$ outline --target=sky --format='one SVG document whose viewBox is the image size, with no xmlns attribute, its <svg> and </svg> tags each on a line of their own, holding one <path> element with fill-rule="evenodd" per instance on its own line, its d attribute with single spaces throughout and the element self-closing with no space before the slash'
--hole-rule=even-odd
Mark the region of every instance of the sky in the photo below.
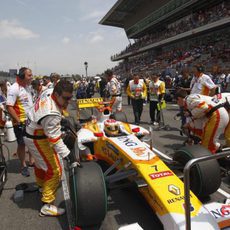
<svg viewBox="0 0 230 230">
<path fill-rule="evenodd" d="M 88 76 L 92 76 L 101 73 L 105 70 L 119 64 L 110 60 L 111 55 L 118 53 L 124 49 L 129 43 L 129 42 L 123 29 L 109 26 L 99 25 L 99 22 L 114 4 L 118 0 L 1 0 L 0 3 L 0 70 L 7 71 L 10 69 L 17 69 L 23 66 L 30 67 L 35 75 L 48 75 L 53 72 L 61 74 L 85 74 L 85 69 L 84 62 L 88 62 Z"/>
</svg>

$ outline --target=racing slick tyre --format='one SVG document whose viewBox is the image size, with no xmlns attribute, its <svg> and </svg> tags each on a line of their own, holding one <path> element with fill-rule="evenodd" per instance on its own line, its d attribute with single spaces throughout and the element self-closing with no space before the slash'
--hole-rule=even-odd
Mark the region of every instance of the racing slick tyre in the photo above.
<svg viewBox="0 0 230 230">
<path fill-rule="evenodd" d="M 107 210 L 107 195 L 105 183 L 104 176 L 100 167 L 97 163 L 93 162 L 82 162 L 80 167 L 75 167 L 73 172 L 70 176 L 70 191 L 72 203 L 72 213 L 76 225 L 81 227 L 98 225 L 104 220 Z"/>
<path fill-rule="evenodd" d="M 217 191 L 220 186 L 221 182 L 221 174 L 219 165 L 217 161 L 218 160 L 213 159 L 213 160 L 204 161 L 197 164 L 192 167 L 190 174 L 190 182 L 191 180 L 190 186 L 192 191 L 199 197 L 205 197 Z M 210 156 L 212 154 L 209 150 L 202 146 L 198 145 L 192 145 L 194 146 L 189 146 L 183 147 L 175 152 L 173 159 L 174 160 L 185 166 L 188 161 L 195 158 L 206 156 Z"/>
<path fill-rule="evenodd" d="M 117 112 L 113 114 L 114 119 L 118 121 L 120 121 L 126 123 L 128 122 L 126 114 L 123 112 Z"/>
</svg>

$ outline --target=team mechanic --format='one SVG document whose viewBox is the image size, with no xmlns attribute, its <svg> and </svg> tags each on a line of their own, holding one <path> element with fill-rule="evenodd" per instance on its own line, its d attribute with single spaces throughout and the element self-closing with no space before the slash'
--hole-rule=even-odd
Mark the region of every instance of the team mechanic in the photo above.
<svg viewBox="0 0 230 230">
<path fill-rule="evenodd" d="M 201 137 L 201 145 L 207 148 L 214 154 L 220 147 L 220 143 L 218 142 L 218 138 L 223 132 L 225 137 L 227 147 L 230 146 L 230 134 L 229 115 L 227 110 L 226 103 L 214 97 L 207 96 L 198 94 L 194 94 L 186 96 L 187 94 L 185 90 L 180 90 L 176 93 L 177 101 L 178 105 L 184 107 L 186 116 L 191 116 L 192 122 L 185 124 L 185 127 L 190 129 L 193 127 L 194 133 Z M 200 125 L 199 127 L 194 127 L 193 121 Z M 197 123 L 196 121 L 201 121 Z"/>
<path fill-rule="evenodd" d="M 26 163 L 25 148 L 25 144 L 23 138 L 26 119 L 26 115 L 30 110 L 33 105 L 33 101 L 31 92 L 30 87 L 32 79 L 32 70 L 26 67 L 20 68 L 17 76 L 16 81 L 13 85 L 11 85 L 7 93 L 6 107 L 9 113 L 13 120 L 14 130 L 17 140 L 17 154 L 21 163 L 21 174 L 26 177 L 31 176 L 29 171 Z M 33 160 L 29 152 L 29 165 L 33 167 Z"/>
<path fill-rule="evenodd" d="M 110 70 L 106 70 L 105 72 L 105 76 L 107 80 L 107 82 L 106 89 L 109 94 L 110 98 L 113 102 L 114 99 L 113 108 L 117 109 L 116 110 L 116 112 L 118 112 L 122 111 L 122 102 L 121 89 L 121 85 L 117 78 L 114 76 L 112 71 Z"/>
<path fill-rule="evenodd" d="M 208 75 L 204 74 L 204 66 L 200 64 L 196 64 L 193 68 L 194 77 L 193 77 L 191 81 L 190 86 L 191 91 L 190 94 L 200 94 L 204 95 L 211 96 L 215 95 L 215 92 L 217 87 L 212 80 Z"/>
<path fill-rule="evenodd" d="M 28 121 L 26 127 L 25 142 L 28 148 L 35 158 L 35 175 L 37 184 L 42 188 L 42 198 L 43 206 L 40 211 L 40 216 L 56 216 L 64 214 L 65 210 L 61 208 L 59 208 L 52 204 L 54 202 L 56 195 L 56 191 L 59 185 L 60 179 L 61 181 L 62 170 L 58 155 L 59 155 L 63 158 L 67 158 L 70 152 L 69 150 L 63 142 L 61 136 L 61 127 L 60 123 L 62 118 L 62 113 L 67 107 L 72 97 L 73 87 L 71 83 L 65 80 L 60 80 L 55 86 L 51 94 L 43 93 L 36 102 L 32 110 L 28 115 Z"/>
<path fill-rule="evenodd" d="M 149 84 L 149 102 L 150 100 L 149 107 L 149 112 L 151 120 L 151 124 L 156 125 L 158 125 L 160 122 L 161 118 L 160 114 L 160 110 L 158 108 L 158 103 L 162 103 L 163 98 L 164 100 L 165 90 L 165 83 L 159 79 L 161 75 L 160 73 L 152 73 L 151 77 L 151 80 Z M 156 117 L 155 114 L 155 110 L 156 112 Z"/>
<path fill-rule="evenodd" d="M 145 84 L 143 79 L 140 79 L 138 74 L 134 74 L 133 76 L 133 80 L 130 80 L 127 88 L 126 91 L 127 94 L 131 99 L 133 110 L 135 120 L 135 124 L 138 125 L 140 124 L 141 117 L 143 109 L 143 104 L 144 100 L 147 96 L 147 89 L 146 84 Z"/>
</svg>

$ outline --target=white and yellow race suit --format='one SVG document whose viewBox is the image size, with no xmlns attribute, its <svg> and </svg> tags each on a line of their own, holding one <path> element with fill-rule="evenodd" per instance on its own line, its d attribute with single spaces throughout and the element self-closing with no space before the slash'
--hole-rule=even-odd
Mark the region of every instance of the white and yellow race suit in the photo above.
<svg viewBox="0 0 230 230">
<path fill-rule="evenodd" d="M 210 90 L 216 87 L 216 86 L 213 82 L 211 78 L 207 75 L 202 73 L 199 77 L 194 76 L 192 79 L 190 84 L 191 92 L 190 94 L 198 94 L 207 95 L 207 97 L 210 93 Z"/>
<path fill-rule="evenodd" d="M 207 96 L 198 94 L 193 94 L 185 97 L 185 108 L 189 110 L 191 114 L 193 120 L 199 120 L 203 121 L 199 123 L 202 127 L 196 127 L 198 130 L 199 128 L 202 130 L 201 135 L 201 144 L 205 147 L 209 149 L 213 154 L 221 146 L 218 142 L 218 138 L 223 132 L 225 135 L 226 143 L 229 138 L 230 132 L 226 129 L 229 123 L 229 116 L 227 110 L 222 106 L 219 107 L 220 104 L 222 104 L 220 100 L 218 100 L 214 97 Z"/>
<path fill-rule="evenodd" d="M 11 85 L 7 93 L 7 98 L 6 105 L 13 106 L 14 109 L 16 113 L 19 118 L 21 123 L 25 123 L 26 119 L 26 115 L 30 110 L 33 105 L 33 100 L 30 87 L 28 86 L 24 86 L 20 85 L 17 81 L 12 85 Z M 17 121 L 13 121 L 14 124 Z"/>
<path fill-rule="evenodd" d="M 61 127 L 60 123 L 62 118 L 62 111 L 55 100 L 55 98 L 52 93 L 51 95 L 44 93 L 37 100 L 33 108 L 29 113 L 26 128 L 25 143 L 31 153 L 35 159 L 35 173 L 37 184 L 43 188 L 42 195 L 42 202 L 47 203 L 52 203 L 55 199 L 56 193 L 59 183 L 61 179 L 62 171 L 61 165 L 59 159 L 59 155 L 63 158 L 67 156 L 70 152 L 64 143 L 61 137 Z"/>
<path fill-rule="evenodd" d="M 106 88 L 108 91 L 111 98 L 109 98 L 113 101 L 114 100 L 113 104 L 113 108 L 117 109 L 115 110 L 117 111 L 121 111 L 122 109 L 122 102 L 121 89 L 121 85 L 117 78 L 114 75 L 111 80 L 107 83 Z"/>
</svg>

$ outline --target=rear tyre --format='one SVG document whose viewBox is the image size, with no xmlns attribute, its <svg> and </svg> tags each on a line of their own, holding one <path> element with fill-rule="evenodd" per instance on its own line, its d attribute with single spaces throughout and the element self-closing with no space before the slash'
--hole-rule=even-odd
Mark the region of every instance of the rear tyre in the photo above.
<svg viewBox="0 0 230 230">
<path fill-rule="evenodd" d="M 75 168 L 73 175 L 70 175 L 70 183 L 71 197 L 73 209 L 73 216 L 75 221 L 75 225 L 83 227 L 86 226 L 93 226 L 101 224 L 105 217 L 107 210 L 107 196 L 105 183 L 104 176 L 100 167 L 97 163 L 93 162 L 85 162 L 81 163 L 81 167 Z"/>
<path fill-rule="evenodd" d="M 126 123 L 128 122 L 126 114 L 123 112 L 117 112 L 113 114 L 114 119 L 118 121 L 120 121 Z"/>
<path fill-rule="evenodd" d="M 217 191 L 220 186 L 221 182 L 221 174 L 219 165 L 217 161 L 218 160 L 212 159 L 214 160 L 210 160 L 202 162 L 201 162 L 193 166 L 190 172 L 190 186 L 192 191 L 199 197 L 205 197 Z M 202 146 L 198 145 L 194 145 L 192 146 L 187 146 L 182 148 L 175 152 L 175 153 L 172 159 L 180 163 L 184 166 L 185 166 L 188 161 L 195 158 L 206 156 L 210 156 L 212 154 L 209 150 Z"/>
</svg>

